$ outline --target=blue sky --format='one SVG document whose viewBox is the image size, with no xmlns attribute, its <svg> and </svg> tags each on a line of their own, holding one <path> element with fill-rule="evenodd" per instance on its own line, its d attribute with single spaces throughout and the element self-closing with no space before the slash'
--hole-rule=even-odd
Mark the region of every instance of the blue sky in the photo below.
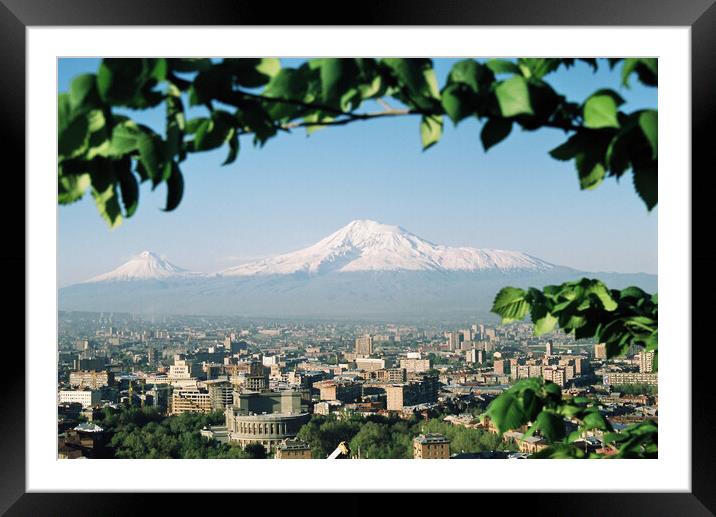
<svg viewBox="0 0 716 517">
<path fill-rule="evenodd" d="M 559 130 L 522 131 L 515 128 L 509 138 L 485 154 L 479 140 L 480 123 L 467 119 L 456 128 L 447 119 L 442 140 L 430 150 L 422 152 L 417 117 L 369 121 L 317 131 L 308 137 L 302 129 L 270 140 L 263 149 L 253 148 L 249 137 L 242 138 L 240 155 L 234 164 L 221 168 L 226 149 L 191 155 L 182 165 L 185 181 L 184 200 L 174 212 L 164 213 L 165 193 L 163 184 L 153 192 L 147 184 L 141 187 L 139 210 L 113 231 L 100 219 L 90 195 L 75 204 L 59 207 L 58 278 L 61 287 L 112 269 L 145 249 L 158 252 L 177 265 L 197 271 L 215 271 L 239 262 L 306 247 L 354 219 L 371 219 L 400 226 L 437 244 L 498 248 L 523 251 L 553 263 L 590 271 L 657 272 L 657 208 L 649 213 L 634 191 L 630 172 L 618 182 L 609 178 L 594 191 L 580 191 L 573 164 L 554 160 L 546 153 L 567 138 Z M 612 87 L 626 99 L 625 111 L 657 106 L 657 91 L 632 81 L 631 89 L 621 88 L 619 70 L 611 71 L 602 63 L 597 74 L 584 64 L 547 76 L 551 85 L 572 100 L 581 101 L 598 88 Z M 74 75 L 97 70 L 99 59 L 61 59 L 58 65 L 58 91 L 67 91 Z M 133 112 L 133 116 L 160 131 L 163 127 L 163 111 Z M 435 67 L 441 86 L 454 60 L 435 59 Z M 284 60 L 285 65 L 295 65 L 295 60 Z"/>
</svg>

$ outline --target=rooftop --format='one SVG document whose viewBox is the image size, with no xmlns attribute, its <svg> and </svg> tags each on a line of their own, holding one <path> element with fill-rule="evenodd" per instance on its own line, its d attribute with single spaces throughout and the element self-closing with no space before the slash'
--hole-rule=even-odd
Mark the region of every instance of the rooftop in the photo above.
<svg viewBox="0 0 716 517">
<path fill-rule="evenodd" d="M 425 434 L 422 434 L 413 439 L 419 443 L 426 444 L 446 444 L 450 443 L 448 439 L 443 435 L 435 433 L 429 433 Z"/>
<path fill-rule="evenodd" d="M 102 432 L 104 429 L 96 424 L 89 422 L 82 422 L 73 429 L 77 431 L 88 432 Z"/>
<path fill-rule="evenodd" d="M 279 449 L 284 450 L 310 450 L 310 447 L 308 443 L 304 442 L 297 438 L 293 439 L 287 439 L 278 446 Z"/>
</svg>

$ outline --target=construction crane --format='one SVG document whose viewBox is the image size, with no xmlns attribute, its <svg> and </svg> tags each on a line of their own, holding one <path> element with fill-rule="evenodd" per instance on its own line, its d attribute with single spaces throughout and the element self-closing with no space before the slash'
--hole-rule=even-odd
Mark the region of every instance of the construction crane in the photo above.
<svg viewBox="0 0 716 517">
<path fill-rule="evenodd" d="M 343 441 L 338 444 L 338 445 L 334 451 L 326 459 L 345 459 L 350 458 L 350 449 L 347 442 Z"/>
</svg>

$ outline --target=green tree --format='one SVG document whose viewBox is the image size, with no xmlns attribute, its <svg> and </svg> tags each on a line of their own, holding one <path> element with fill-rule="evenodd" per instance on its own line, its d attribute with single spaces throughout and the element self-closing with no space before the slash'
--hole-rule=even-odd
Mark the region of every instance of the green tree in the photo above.
<svg viewBox="0 0 716 517">
<path fill-rule="evenodd" d="M 250 443 L 244 448 L 244 452 L 248 455 L 249 458 L 254 459 L 263 459 L 267 458 L 267 453 L 265 448 L 262 444 L 258 443 Z"/>
</svg>

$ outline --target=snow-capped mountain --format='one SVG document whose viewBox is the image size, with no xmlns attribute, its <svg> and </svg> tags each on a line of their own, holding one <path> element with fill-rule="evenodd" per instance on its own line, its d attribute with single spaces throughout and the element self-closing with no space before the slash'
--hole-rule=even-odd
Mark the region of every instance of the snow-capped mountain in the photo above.
<svg viewBox="0 0 716 517">
<path fill-rule="evenodd" d="M 483 271 L 488 270 L 505 271 L 542 271 L 553 269 L 553 265 L 521 252 L 467 247 L 450 247 L 433 244 L 397 226 L 392 226 L 369 220 L 355 220 L 317 243 L 302 250 L 232 267 L 218 274 L 224 276 L 276 275 L 298 273 L 319 274 L 329 272 L 394 271 Z"/>
<path fill-rule="evenodd" d="M 184 277 L 198 275 L 187 270 L 174 265 L 157 254 L 150 251 L 144 251 L 139 254 L 117 268 L 109 272 L 93 277 L 84 283 L 148 280 L 165 279 L 175 277 Z"/>
<path fill-rule="evenodd" d="M 487 319 L 496 317 L 489 311 L 495 295 L 503 287 L 541 287 L 587 276 L 601 278 L 610 288 L 623 288 L 634 284 L 649 292 L 657 292 L 657 276 L 644 274 L 589 273 L 549 263 L 521 252 L 435 245 L 401 228 L 358 219 L 313 245 L 298 251 L 235 266 L 215 274 L 193 273 L 172 264 L 154 253 L 144 252 L 113 271 L 59 290 L 60 310 L 81 311 L 108 311 L 138 313 L 212 315 L 239 315 L 247 317 L 393 320 L 463 320 L 478 317 Z"/>
</svg>

